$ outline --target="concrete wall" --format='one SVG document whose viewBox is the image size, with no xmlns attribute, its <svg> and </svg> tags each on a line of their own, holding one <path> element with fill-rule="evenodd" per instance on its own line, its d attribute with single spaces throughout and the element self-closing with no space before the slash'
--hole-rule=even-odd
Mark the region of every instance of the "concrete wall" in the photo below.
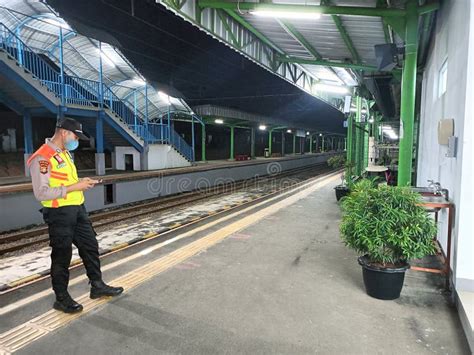
<svg viewBox="0 0 474 355">
<path fill-rule="evenodd" d="M 473 140 L 474 136 L 473 114 L 474 94 L 474 23 L 473 6 L 469 0 L 458 0 L 454 1 L 445 1 L 438 15 L 435 37 L 432 45 L 423 80 L 417 186 L 427 186 L 427 179 L 439 181 L 443 187 L 449 189 L 450 196 L 456 207 L 455 222 L 453 233 L 453 253 L 451 262 L 456 290 L 465 290 L 474 291 L 474 240 L 472 232 L 474 228 L 474 209 L 472 203 L 474 199 L 473 174 L 474 152 Z M 438 120 L 452 117 L 455 121 L 455 136 L 458 137 L 457 158 L 446 158 L 447 146 L 439 145 L 437 139 L 437 130 Z M 438 91 L 439 70 L 447 59 L 447 91 L 440 97 Z M 447 222 L 446 212 L 440 217 L 439 236 L 446 249 Z"/>
<path fill-rule="evenodd" d="M 190 166 L 192 164 L 188 161 L 171 146 L 169 145 L 156 144 L 149 146 L 148 159 L 148 170 L 155 170 Z M 133 154 L 133 170 L 137 171 L 141 170 L 141 166 L 140 153 L 132 147 L 115 147 L 115 168 L 118 170 L 125 170 L 125 154 Z"/>
<path fill-rule="evenodd" d="M 113 184 L 115 199 L 114 203 L 105 205 L 104 201 L 105 189 L 104 185 L 99 185 L 92 189 L 85 192 L 86 206 L 89 211 L 93 211 L 139 201 L 198 189 L 204 189 L 219 184 L 253 178 L 257 176 L 262 176 L 326 161 L 332 154 L 318 154 L 278 160 L 255 162 L 255 164 L 241 164 L 237 163 L 231 167 L 223 167 L 200 171 L 165 176 L 157 172 L 155 177 L 137 180 L 120 181 Z M 42 215 L 38 212 L 41 206 L 34 198 L 33 193 L 29 191 L 20 193 L 0 194 L 0 231 L 4 231 L 36 224 L 42 223 Z"/>
<path fill-rule="evenodd" d="M 116 146 L 115 148 L 114 155 L 113 159 L 115 160 L 115 166 L 114 164 L 115 169 L 120 170 L 125 170 L 125 155 L 128 154 L 132 154 L 133 156 L 133 170 L 135 171 L 139 171 L 140 169 L 140 154 L 135 148 L 131 147 L 127 147 Z"/>
<path fill-rule="evenodd" d="M 171 168 L 191 166 L 191 163 L 188 161 L 171 146 L 169 145 L 156 144 L 156 145 L 149 145 L 148 162 L 148 167 L 150 170 Z"/>
</svg>

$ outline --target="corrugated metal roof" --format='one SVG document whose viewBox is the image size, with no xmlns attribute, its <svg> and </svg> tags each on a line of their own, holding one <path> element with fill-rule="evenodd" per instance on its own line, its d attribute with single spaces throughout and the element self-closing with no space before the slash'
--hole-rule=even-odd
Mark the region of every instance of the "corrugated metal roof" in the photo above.
<svg viewBox="0 0 474 355">
<path fill-rule="evenodd" d="M 99 69 L 101 57 L 102 61 L 103 80 L 120 99 L 132 92 L 138 89 L 137 105 L 140 110 L 144 110 L 145 104 L 145 97 L 139 89 L 144 88 L 143 76 L 137 71 L 118 49 L 106 43 L 99 44 L 99 41 L 76 32 L 46 4 L 36 0 L 0 0 L 0 21 L 9 29 L 16 32 L 29 47 L 36 52 L 46 55 L 54 62 L 59 65 L 59 31 L 61 26 L 63 34 L 63 60 L 65 72 L 69 75 L 95 81 L 99 81 Z M 162 115 L 168 112 L 168 102 L 158 95 L 159 88 L 155 88 L 149 85 L 148 90 L 148 97 L 151 102 L 149 109 L 149 117 Z M 170 98 L 171 106 L 171 111 L 190 112 L 189 108 L 180 98 Z"/>
<path fill-rule="evenodd" d="M 337 27 L 331 15 L 321 15 L 320 19 L 286 19 L 285 21 L 291 24 L 325 60 L 346 61 L 356 62 Z M 351 40 L 362 64 L 375 65 L 376 61 L 374 49 L 374 45 L 386 43 L 382 19 L 378 17 L 345 15 L 339 17 L 343 26 Z M 308 59 L 314 59 L 313 55 L 300 44 L 298 40 L 286 32 L 277 19 L 257 16 L 249 12 L 238 13 L 250 24 L 288 55 L 299 58 Z M 304 64 L 304 68 L 322 81 L 341 83 L 341 78 L 346 85 L 357 85 L 346 69 L 328 70 L 320 66 Z M 376 7 L 377 0 L 331 0 L 330 4 L 336 6 L 369 7 Z M 321 0 L 273 0 L 272 3 L 277 4 L 304 5 L 321 5 Z M 394 35 L 394 43 L 400 43 L 403 41 L 398 36 Z M 399 6 L 398 0 L 390 6 Z"/>
</svg>

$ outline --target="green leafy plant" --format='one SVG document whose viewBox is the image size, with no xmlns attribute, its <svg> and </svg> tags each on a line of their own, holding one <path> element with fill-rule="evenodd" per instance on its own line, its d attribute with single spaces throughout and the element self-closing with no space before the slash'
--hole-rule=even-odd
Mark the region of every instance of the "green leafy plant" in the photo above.
<svg viewBox="0 0 474 355">
<path fill-rule="evenodd" d="M 340 227 L 341 237 L 346 245 L 361 254 L 368 255 L 371 263 L 383 264 L 384 268 L 387 264 L 398 265 L 411 259 L 421 258 L 427 255 L 432 255 L 435 251 L 433 238 L 436 233 L 436 224 L 420 204 L 421 196 L 406 187 L 395 187 L 384 185 L 376 185 L 373 181 L 365 179 L 356 183 L 351 189 L 351 194 L 342 200 L 342 207 L 343 215 Z"/>
<path fill-rule="evenodd" d="M 342 167 L 345 165 L 346 159 L 344 155 L 338 155 L 331 157 L 327 160 L 327 164 L 332 168 L 334 169 Z"/>
<path fill-rule="evenodd" d="M 353 163 L 349 161 L 345 161 L 344 163 L 345 171 L 341 176 L 342 186 L 346 186 L 347 188 L 352 189 L 353 185 L 361 178 L 359 176 L 353 175 L 353 171 L 354 165 Z"/>
</svg>

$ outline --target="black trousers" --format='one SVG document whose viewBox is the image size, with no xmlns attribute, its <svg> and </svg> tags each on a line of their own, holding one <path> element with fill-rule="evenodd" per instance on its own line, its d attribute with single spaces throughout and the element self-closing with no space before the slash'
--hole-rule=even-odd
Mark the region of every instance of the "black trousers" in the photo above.
<svg viewBox="0 0 474 355">
<path fill-rule="evenodd" d="M 51 258 L 51 269 L 52 287 L 55 293 L 62 293 L 66 291 L 69 283 L 69 268 L 72 256 L 72 243 L 78 248 L 79 254 L 86 269 L 89 280 L 94 281 L 102 280 L 97 238 L 96 240 L 96 234 L 83 204 L 78 206 L 65 206 L 57 208 L 43 208 L 43 220 L 48 224 L 49 230 L 50 246 L 52 247 Z"/>
</svg>

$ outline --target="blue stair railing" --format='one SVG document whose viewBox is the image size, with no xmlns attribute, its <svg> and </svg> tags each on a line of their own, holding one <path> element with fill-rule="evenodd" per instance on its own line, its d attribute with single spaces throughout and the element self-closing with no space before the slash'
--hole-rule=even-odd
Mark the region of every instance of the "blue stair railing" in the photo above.
<svg viewBox="0 0 474 355">
<path fill-rule="evenodd" d="M 155 143 L 170 144 L 188 160 L 194 161 L 192 147 L 169 125 L 157 123 L 145 123 L 146 115 L 135 107 L 133 102 L 119 98 L 107 85 L 102 83 L 102 93 L 100 90 L 101 86 L 100 82 L 64 74 L 62 79 L 60 72 L 28 46 L 14 33 L 0 22 L 0 50 L 5 52 L 16 61 L 18 65 L 28 72 L 44 86 L 58 97 L 64 97 L 65 104 L 87 107 L 107 108 L 142 139 L 151 144 Z M 150 100 L 146 99 L 150 105 Z"/>
</svg>

